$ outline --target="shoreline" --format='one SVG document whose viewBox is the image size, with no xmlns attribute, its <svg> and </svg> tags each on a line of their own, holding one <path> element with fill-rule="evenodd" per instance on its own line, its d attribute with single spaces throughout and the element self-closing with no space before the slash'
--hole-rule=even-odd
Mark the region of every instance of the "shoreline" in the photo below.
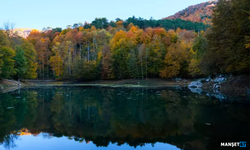
<svg viewBox="0 0 250 150">
<path fill-rule="evenodd" d="M 219 93 L 231 96 L 250 96 L 250 76 L 246 75 L 239 75 L 241 76 L 237 76 L 226 78 L 226 81 L 224 81 L 220 83 L 212 82 L 213 81 L 207 82 L 206 81 L 203 85 L 203 88 L 204 92 L 214 92 L 213 86 L 215 85 L 219 86 L 219 90 L 217 87 Z"/>
<path fill-rule="evenodd" d="M 188 87 L 188 86 L 191 82 L 191 80 L 186 81 L 178 81 L 159 79 L 147 79 L 143 80 L 133 79 L 127 79 L 123 80 L 100 80 L 96 81 L 76 82 L 62 82 L 58 81 L 40 82 L 39 81 L 33 82 L 28 82 L 32 84 L 32 86 L 38 87 L 53 86 L 57 87 L 60 86 L 67 86 L 86 87 L 118 87 L 116 88 L 122 87 L 141 88 L 156 88 L 173 87 L 171 88 L 180 87 Z"/>
<path fill-rule="evenodd" d="M 114 80 L 103 80 L 93 81 L 77 82 L 67 81 L 45 80 L 26 80 L 20 83 L 23 85 L 20 87 L 17 86 L 13 83 L 5 81 L 4 80 L 0 81 L 0 90 L 3 94 L 21 88 L 30 87 L 104 87 L 109 88 L 107 87 L 114 88 L 173 88 L 177 89 L 188 88 L 192 91 L 189 86 L 193 81 L 189 79 L 187 80 L 183 79 L 175 80 L 169 80 L 163 79 L 153 78 L 151 79 L 143 79 L 145 80 L 137 79 Z M 198 89 L 206 93 L 212 93 L 228 95 L 233 96 L 247 96 L 249 91 L 246 87 L 250 88 L 250 77 L 245 75 L 246 76 L 237 76 L 229 78 L 225 81 L 219 84 L 220 86 L 219 91 L 214 91 L 213 87 L 215 83 L 214 81 L 203 82 L 201 87 L 195 88 L 193 89 Z M 199 81 L 199 79 L 193 82 Z"/>
<path fill-rule="evenodd" d="M 126 79 L 124 80 L 102 80 L 96 81 L 76 82 L 64 81 L 48 80 L 42 81 L 44 80 L 26 80 L 25 82 L 21 82 L 21 87 L 19 88 L 32 87 L 99 87 L 124 88 L 176 88 L 178 89 L 183 88 L 187 88 L 188 86 L 191 82 L 191 80 L 175 81 L 171 80 L 157 79 L 147 79 L 143 80 L 131 79 Z M 8 91 L 19 89 L 18 86 L 17 86 L 12 83 L 8 83 L 5 81 L 1 81 L 0 84 L 0 90 L 3 93 L 10 92 Z"/>
</svg>

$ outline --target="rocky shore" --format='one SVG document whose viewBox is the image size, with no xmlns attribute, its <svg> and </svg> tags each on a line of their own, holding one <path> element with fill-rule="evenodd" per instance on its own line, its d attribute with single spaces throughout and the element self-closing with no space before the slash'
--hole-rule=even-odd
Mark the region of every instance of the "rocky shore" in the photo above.
<svg viewBox="0 0 250 150">
<path fill-rule="evenodd" d="M 191 82 L 188 87 L 192 92 L 200 94 L 203 92 L 209 93 L 214 95 L 215 96 L 220 98 L 223 99 L 224 95 L 233 96 L 249 96 L 250 94 L 250 76 L 245 75 L 237 76 L 231 76 L 219 75 L 219 76 L 212 78 L 211 77 L 199 79 L 196 81 Z"/>
</svg>

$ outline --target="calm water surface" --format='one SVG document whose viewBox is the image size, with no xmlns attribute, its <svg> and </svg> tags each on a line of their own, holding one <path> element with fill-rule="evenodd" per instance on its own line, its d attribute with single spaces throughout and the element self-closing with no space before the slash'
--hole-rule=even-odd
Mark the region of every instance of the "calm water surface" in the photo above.
<svg viewBox="0 0 250 150">
<path fill-rule="evenodd" d="M 250 133 L 250 120 L 249 99 L 246 97 L 229 97 L 225 99 L 218 99 L 213 96 L 195 94 L 187 90 L 165 89 L 115 88 L 72 87 L 71 87 L 46 87 L 42 88 L 26 88 L 16 91 L 8 93 L 0 94 L 0 150 L 10 149 L 17 150 L 52 150 L 109 149 L 113 150 L 117 149 L 121 150 L 134 149 L 156 149 L 163 150 L 168 149 L 172 150 L 181 149 L 203 150 L 220 148 L 220 142 L 233 142 L 246 141 L 249 145 Z"/>
</svg>

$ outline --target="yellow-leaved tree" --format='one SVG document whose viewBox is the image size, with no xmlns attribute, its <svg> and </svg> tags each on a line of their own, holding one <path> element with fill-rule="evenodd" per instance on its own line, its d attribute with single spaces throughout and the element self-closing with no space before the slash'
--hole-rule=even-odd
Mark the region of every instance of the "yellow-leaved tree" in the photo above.
<svg viewBox="0 0 250 150">
<path fill-rule="evenodd" d="M 63 62 L 59 52 L 60 52 L 60 44 L 58 41 L 54 47 L 53 47 L 52 51 L 54 54 L 54 56 L 51 56 L 49 61 L 50 65 L 51 66 L 54 73 L 57 78 L 61 76 L 63 73 L 63 68 L 62 66 Z"/>
<path fill-rule="evenodd" d="M 177 76 L 180 72 L 180 70 L 185 61 L 186 61 L 188 57 L 188 53 L 189 45 L 182 41 L 178 41 L 177 43 L 173 43 L 168 49 L 168 51 L 165 57 L 164 64 L 165 64 L 163 69 L 160 72 L 160 77 L 163 78 L 171 78 Z"/>
</svg>

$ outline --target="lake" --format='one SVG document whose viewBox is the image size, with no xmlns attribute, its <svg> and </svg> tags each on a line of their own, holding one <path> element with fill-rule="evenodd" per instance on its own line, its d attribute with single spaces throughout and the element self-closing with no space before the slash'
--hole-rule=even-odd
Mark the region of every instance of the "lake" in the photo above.
<svg viewBox="0 0 250 150">
<path fill-rule="evenodd" d="M 0 94 L 0 150 L 10 149 L 17 150 L 52 150 L 109 149 L 113 150 L 142 149 L 157 149 L 161 150 L 166 149 L 174 150 L 185 149 L 200 150 L 220 148 L 221 142 L 233 142 L 246 141 L 248 145 L 250 133 L 250 111 L 249 98 L 245 97 L 227 97 L 222 99 L 215 95 L 205 93 L 199 94 L 193 93 L 188 89 L 158 88 L 123 88 L 77 87 L 31 87 L 7 93 Z"/>
</svg>

